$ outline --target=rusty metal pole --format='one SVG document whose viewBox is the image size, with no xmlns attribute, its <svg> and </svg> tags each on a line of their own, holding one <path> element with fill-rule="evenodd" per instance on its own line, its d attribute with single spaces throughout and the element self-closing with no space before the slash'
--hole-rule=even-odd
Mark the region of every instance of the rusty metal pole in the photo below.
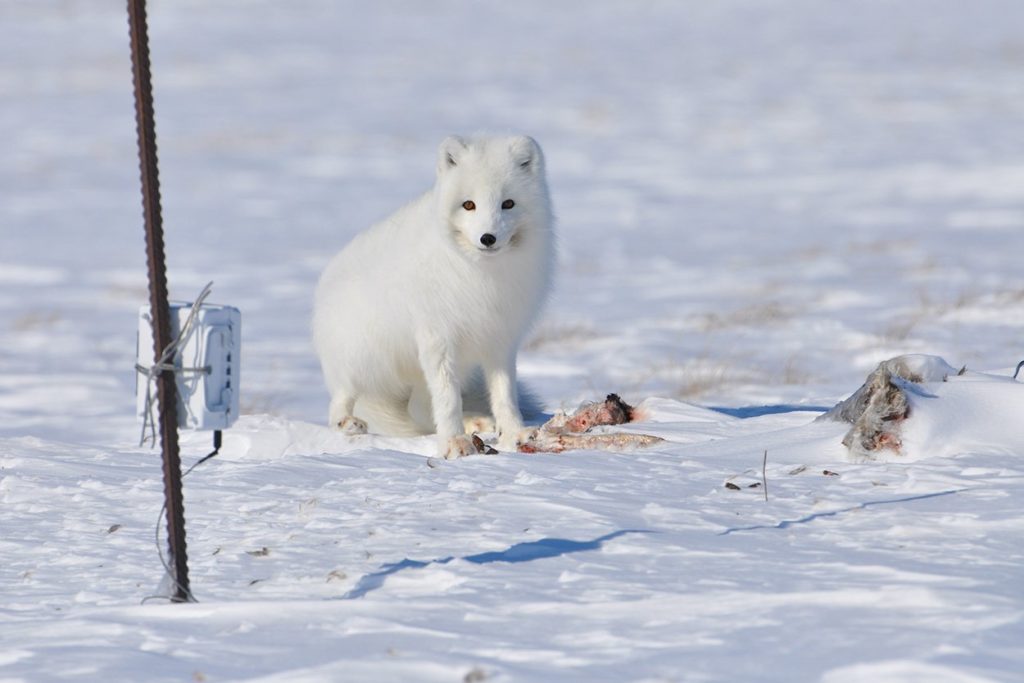
<svg viewBox="0 0 1024 683">
<path fill-rule="evenodd" d="M 155 128 L 145 0 L 128 0 L 128 5 L 142 192 L 149 275 L 149 288 L 154 337 L 154 358 L 160 358 L 172 340 L 169 310 L 156 148 Z M 189 585 L 178 435 L 176 382 L 173 370 L 163 370 L 156 379 L 160 429 L 170 562 L 175 584 L 172 601 L 185 602 L 192 599 Z"/>
</svg>

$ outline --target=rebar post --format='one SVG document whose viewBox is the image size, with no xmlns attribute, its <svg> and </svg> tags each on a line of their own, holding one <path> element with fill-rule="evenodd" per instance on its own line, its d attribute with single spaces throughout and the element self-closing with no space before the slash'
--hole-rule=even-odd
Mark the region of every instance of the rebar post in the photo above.
<svg viewBox="0 0 1024 683">
<path fill-rule="evenodd" d="M 171 334 L 157 160 L 154 115 L 145 0 L 128 0 L 128 5 L 140 167 L 149 277 L 149 290 L 154 336 L 154 358 L 159 358 L 172 339 Z M 169 553 L 174 583 L 173 602 L 186 602 L 192 599 L 189 585 L 177 421 L 177 396 L 174 371 L 164 370 L 156 377 L 160 435 L 162 451 L 164 490 L 166 504 Z"/>
</svg>

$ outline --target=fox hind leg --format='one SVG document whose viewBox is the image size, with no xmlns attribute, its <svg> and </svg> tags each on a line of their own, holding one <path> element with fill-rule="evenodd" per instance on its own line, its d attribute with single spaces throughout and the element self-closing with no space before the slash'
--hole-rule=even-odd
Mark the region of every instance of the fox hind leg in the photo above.
<svg viewBox="0 0 1024 683">
<path fill-rule="evenodd" d="M 497 431 L 495 420 L 490 415 L 475 413 L 467 413 L 463 414 L 463 423 L 466 434 L 483 433 L 491 433 Z"/>
<path fill-rule="evenodd" d="M 337 429 L 343 433 L 349 435 L 365 434 L 369 431 L 366 422 L 353 415 L 356 399 L 354 395 L 339 393 L 332 397 L 329 409 L 329 423 L 332 428 Z"/>
</svg>

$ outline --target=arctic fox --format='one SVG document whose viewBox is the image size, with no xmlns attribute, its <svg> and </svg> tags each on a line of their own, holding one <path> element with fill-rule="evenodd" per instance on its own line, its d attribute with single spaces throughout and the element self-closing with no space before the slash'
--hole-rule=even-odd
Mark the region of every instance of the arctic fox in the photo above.
<svg viewBox="0 0 1024 683">
<path fill-rule="evenodd" d="M 439 454 L 450 459 L 476 451 L 464 428 L 463 401 L 475 377 L 483 378 L 501 450 L 514 450 L 523 428 L 516 378 L 516 357 L 520 343 L 542 307 L 550 287 L 554 261 L 553 222 L 542 151 L 531 137 L 446 138 L 438 148 L 436 185 L 431 190 L 356 237 L 329 263 L 319 281 L 314 302 L 313 339 L 331 397 L 329 423 L 347 433 L 371 432 L 398 435 L 437 433 Z"/>
</svg>

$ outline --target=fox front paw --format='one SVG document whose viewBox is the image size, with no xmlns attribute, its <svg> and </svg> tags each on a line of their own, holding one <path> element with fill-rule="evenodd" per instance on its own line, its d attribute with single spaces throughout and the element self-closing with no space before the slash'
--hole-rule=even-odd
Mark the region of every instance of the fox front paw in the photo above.
<svg viewBox="0 0 1024 683">
<path fill-rule="evenodd" d="M 439 443 L 439 455 L 447 460 L 451 460 L 480 452 L 474 442 L 472 436 L 465 434 L 443 439 Z"/>
<path fill-rule="evenodd" d="M 336 428 L 344 434 L 349 435 L 358 435 L 368 433 L 368 427 L 366 422 L 353 416 L 346 416 L 336 424 Z"/>
</svg>

